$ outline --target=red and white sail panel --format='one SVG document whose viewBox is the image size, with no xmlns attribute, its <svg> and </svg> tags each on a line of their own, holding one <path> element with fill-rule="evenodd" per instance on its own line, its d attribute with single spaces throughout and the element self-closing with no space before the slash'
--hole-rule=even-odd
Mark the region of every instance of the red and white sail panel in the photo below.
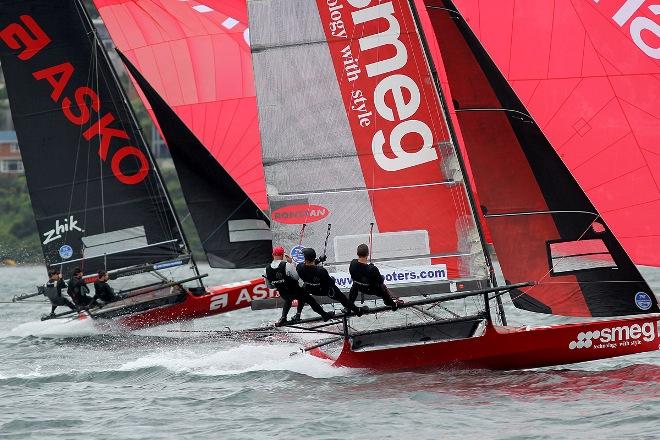
<svg viewBox="0 0 660 440">
<path fill-rule="evenodd" d="M 660 223 L 656 220 L 660 215 L 660 18 L 660 5 L 648 0 L 559 0 L 543 2 L 506 0 L 497 1 L 455 0 L 455 5 L 551 143 L 632 258 L 636 264 L 660 266 Z"/>
<path fill-rule="evenodd" d="M 96 5 L 116 45 L 138 69 L 215 158 L 262 210 L 267 208 L 257 115 L 257 111 L 249 43 L 246 4 L 244 0 L 94 0 Z M 143 98 L 144 105 L 151 111 L 149 103 Z"/>
<path fill-rule="evenodd" d="M 368 2 L 355 0 L 339 1 L 248 1 L 252 31 L 252 48 L 259 107 L 264 159 L 275 244 L 285 245 L 296 256 L 302 245 L 313 247 L 322 255 L 326 236 L 328 263 L 339 272 L 345 270 L 359 244 L 372 242 L 374 260 L 390 284 L 409 282 L 433 284 L 460 279 L 488 279 L 488 272 L 462 176 L 413 14 L 407 0 Z"/>
</svg>

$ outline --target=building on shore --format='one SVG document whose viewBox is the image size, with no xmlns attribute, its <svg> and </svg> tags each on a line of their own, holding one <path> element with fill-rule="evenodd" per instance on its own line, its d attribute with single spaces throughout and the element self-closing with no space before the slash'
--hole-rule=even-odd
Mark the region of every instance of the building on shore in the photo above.
<svg viewBox="0 0 660 440">
<path fill-rule="evenodd" d="M 4 131 L 0 131 L 0 173 L 5 174 L 23 174 L 24 171 L 15 131 L 11 130 Z"/>
</svg>

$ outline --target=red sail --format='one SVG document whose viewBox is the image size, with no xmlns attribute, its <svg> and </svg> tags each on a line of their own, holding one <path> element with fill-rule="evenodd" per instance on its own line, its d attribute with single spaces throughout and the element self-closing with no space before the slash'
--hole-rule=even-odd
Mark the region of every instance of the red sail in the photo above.
<svg viewBox="0 0 660 440">
<path fill-rule="evenodd" d="M 656 220 L 660 215 L 660 105 L 660 6 L 641 0 L 559 0 L 548 2 L 454 0 L 458 9 L 511 86 L 636 264 L 660 266 L 660 223 Z"/>
<path fill-rule="evenodd" d="M 94 0 L 96 5 L 116 45 L 140 71 L 208 150 L 261 209 L 266 209 L 267 205 L 257 115 L 257 111 L 249 43 L 246 4 L 244 0 L 206 0 L 202 3 L 196 1 L 160 0 Z M 142 96 L 145 106 L 151 111 L 149 104 Z"/>
<path fill-rule="evenodd" d="M 658 308 L 648 286 L 559 157 L 478 42 L 449 0 L 424 0 L 420 10 L 427 37 L 440 47 L 436 57 L 437 66 L 451 92 L 450 108 L 461 128 L 475 182 L 504 275 L 508 282 L 535 280 L 535 286 L 512 293 L 512 300 L 517 307 L 532 311 L 572 316 L 609 316 L 645 313 Z"/>
</svg>

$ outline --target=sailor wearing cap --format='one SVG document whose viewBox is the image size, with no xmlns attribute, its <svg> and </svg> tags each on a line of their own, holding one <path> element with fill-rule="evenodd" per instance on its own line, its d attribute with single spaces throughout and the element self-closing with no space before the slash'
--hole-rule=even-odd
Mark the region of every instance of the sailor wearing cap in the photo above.
<svg viewBox="0 0 660 440">
<path fill-rule="evenodd" d="M 325 312 L 315 299 L 303 290 L 296 270 L 292 263 L 291 257 L 285 253 L 283 247 L 277 246 L 272 249 L 273 260 L 269 266 L 265 268 L 265 277 L 268 287 L 278 290 L 280 296 L 284 301 L 284 305 L 282 311 L 282 315 L 276 326 L 284 325 L 287 321 L 287 316 L 294 300 L 298 300 L 297 312 L 292 319 L 292 322 L 299 321 L 305 304 L 309 304 L 316 313 L 317 313 L 326 321 L 332 317 L 335 313 Z"/>
</svg>

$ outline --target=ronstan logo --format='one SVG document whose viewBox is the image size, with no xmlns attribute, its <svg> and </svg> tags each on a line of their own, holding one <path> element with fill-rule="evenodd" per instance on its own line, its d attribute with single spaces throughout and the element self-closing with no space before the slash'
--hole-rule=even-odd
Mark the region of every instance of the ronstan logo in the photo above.
<svg viewBox="0 0 660 440">
<path fill-rule="evenodd" d="M 130 141 L 129 135 L 122 129 L 111 127 L 116 119 L 112 112 L 107 112 L 101 116 L 101 103 L 98 93 L 94 90 L 86 86 L 77 87 L 69 96 L 63 96 L 75 72 L 75 67 L 69 62 L 62 59 L 62 63 L 34 71 L 31 75 L 38 81 L 46 81 L 52 88 L 50 95 L 51 100 L 60 104 L 61 111 L 69 122 L 80 127 L 89 123 L 94 112 L 99 115 L 98 119 L 85 130 L 81 129 L 83 138 L 89 141 L 98 136 L 99 145 L 98 154 L 103 162 L 110 159 L 110 167 L 113 175 L 121 182 L 128 185 L 138 184 L 144 180 L 149 171 L 149 163 L 144 153 L 136 147 L 131 145 L 124 145 L 111 153 L 110 149 L 113 139 Z M 17 56 L 23 62 L 30 60 L 52 42 L 50 38 L 33 18 L 27 15 L 23 15 L 19 17 L 22 23 L 13 23 L 9 25 L 0 32 L 0 37 L 10 49 L 20 50 Z M 125 174 L 121 168 L 122 161 L 132 156 L 139 164 L 138 170 L 133 174 Z"/>
<path fill-rule="evenodd" d="M 61 223 L 60 220 L 56 220 L 54 228 L 50 230 L 43 234 L 45 238 L 43 244 L 45 245 L 58 239 L 62 238 L 62 234 L 66 232 L 75 231 L 83 232 L 81 228 L 77 224 L 77 220 L 75 220 L 73 216 L 69 216 L 69 218 L 65 218 Z"/>
<path fill-rule="evenodd" d="M 279 208 L 272 212 L 272 220 L 285 224 L 301 224 L 312 223 L 321 220 L 329 215 L 329 209 L 319 205 L 299 204 L 300 205 L 290 205 Z"/>
</svg>

